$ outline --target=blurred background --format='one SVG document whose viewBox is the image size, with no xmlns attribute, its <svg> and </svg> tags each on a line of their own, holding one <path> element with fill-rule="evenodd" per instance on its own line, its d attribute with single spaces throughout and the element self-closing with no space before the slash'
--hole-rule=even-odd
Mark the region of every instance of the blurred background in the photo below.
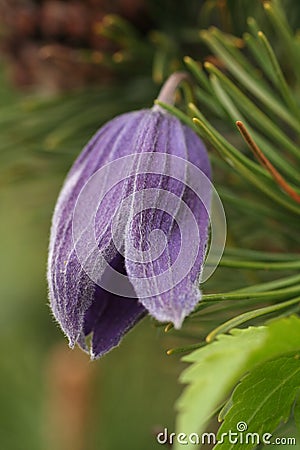
<svg viewBox="0 0 300 450">
<path fill-rule="evenodd" d="M 183 67 L 182 57 L 191 55 L 199 60 L 214 58 L 199 39 L 199 29 L 214 25 L 240 36 L 245 27 L 247 14 L 254 14 L 264 22 L 260 0 L 191 0 L 187 2 L 176 0 L 0 0 L 0 7 L 0 266 L 0 406 L 0 450 L 148 450 L 161 447 L 155 443 L 155 434 L 165 427 L 174 430 L 174 403 L 181 390 L 177 378 L 183 367 L 179 355 L 167 356 L 166 349 L 186 342 L 192 342 L 188 336 L 167 335 L 148 318 L 127 335 L 120 347 L 99 361 L 91 363 L 86 355 L 78 350 L 70 351 L 59 328 L 54 322 L 47 303 L 46 266 L 48 240 L 51 216 L 60 187 L 72 162 L 92 135 L 104 122 L 125 111 L 151 106 L 163 81 L 172 71 Z M 232 282 L 226 271 L 219 270 L 206 289 L 213 292 L 229 289 Z M 300 9 L 298 2 L 286 0 L 285 5 L 292 23 L 298 23 Z M 237 182 L 233 174 L 227 176 L 220 163 L 216 172 L 217 182 L 234 186 Z M 240 237 L 240 242 L 249 239 L 255 230 L 257 240 L 266 240 L 248 222 L 249 232 Z M 234 234 L 239 213 L 233 209 L 228 221 Z M 287 242 L 278 240 L 277 250 L 283 249 Z M 239 231 L 245 226 L 239 222 Z"/>
</svg>

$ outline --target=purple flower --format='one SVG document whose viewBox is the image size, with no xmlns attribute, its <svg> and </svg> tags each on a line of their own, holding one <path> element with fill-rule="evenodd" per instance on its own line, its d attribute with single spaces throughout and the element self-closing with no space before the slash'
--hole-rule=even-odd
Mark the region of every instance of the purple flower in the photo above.
<svg viewBox="0 0 300 450">
<path fill-rule="evenodd" d="M 118 345 L 123 335 L 148 313 L 159 321 L 173 322 L 176 328 L 180 327 L 184 318 L 192 311 L 201 298 L 199 286 L 208 237 L 209 218 L 207 208 L 209 204 L 211 192 L 205 180 L 210 177 L 210 166 L 206 150 L 202 142 L 191 129 L 184 125 L 176 118 L 156 106 L 150 110 L 143 110 L 124 114 L 110 121 L 97 132 L 76 160 L 68 175 L 57 202 L 53 217 L 48 258 L 48 276 L 50 303 L 54 316 L 67 336 L 72 347 L 77 343 L 87 351 L 85 337 L 92 333 L 90 354 L 94 358 L 99 357 Z M 194 189 L 195 184 L 202 189 L 201 200 Z"/>
</svg>

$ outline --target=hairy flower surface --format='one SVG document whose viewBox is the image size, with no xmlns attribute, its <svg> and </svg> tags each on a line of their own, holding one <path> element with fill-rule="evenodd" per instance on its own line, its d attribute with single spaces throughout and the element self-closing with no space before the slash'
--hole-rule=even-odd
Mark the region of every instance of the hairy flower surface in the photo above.
<svg viewBox="0 0 300 450">
<path fill-rule="evenodd" d="M 194 308 L 201 296 L 199 285 L 208 237 L 209 218 L 207 209 L 189 184 L 189 165 L 197 166 L 206 177 L 210 178 L 210 166 L 206 150 L 202 142 L 193 131 L 178 120 L 158 107 L 151 109 L 128 113 L 115 118 L 100 129 L 87 145 L 75 162 L 69 173 L 59 196 L 53 216 L 48 259 L 48 276 L 50 303 L 54 315 L 73 346 L 77 343 L 86 349 L 85 337 L 92 333 L 90 354 L 93 358 L 101 356 L 119 344 L 123 335 L 147 313 L 160 321 L 170 321 L 179 329 L 183 320 Z M 111 189 L 109 183 L 111 177 L 98 171 L 112 163 L 111 176 L 116 178 L 115 162 L 123 161 L 128 173 L 127 178 L 122 173 Z M 111 273 L 102 259 L 127 281 L 128 285 L 124 292 L 118 288 L 118 282 L 111 279 Z M 95 211 L 92 217 L 93 234 L 96 246 L 89 247 L 89 208 Z M 209 188 L 204 184 L 204 203 L 208 204 L 210 197 Z M 99 197 L 99 190 L 105 194 L 96 209 L 92 203 Z M 74 212 L 77 217 L 75 226 L 82 230 L 74 239 Z M 183 265 L 188 265 L 188 270 L 182 275 Z M 195 229 L 198 234 L 198 242 L 194 242 Z M 97 260 L 97 254 L 101 255 L 101 261 Z M 127 206 L 122 211 L 124 200 Z"/>
</svg>

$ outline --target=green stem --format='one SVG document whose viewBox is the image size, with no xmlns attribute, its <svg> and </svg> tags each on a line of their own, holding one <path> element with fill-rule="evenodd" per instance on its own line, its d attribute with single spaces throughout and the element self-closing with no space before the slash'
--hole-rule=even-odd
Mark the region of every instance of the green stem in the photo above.
<svg viewBox="0 0 300 450">
<path fill-rule="evenodd" d="M 294 305 L 300 302 L 300 296 L 291 300 L 275 305 L 273 305 L 247 312 L 233 318 L 216 328 L 207 336 L 206 340 L 209 344 L 213 340 L 214 340 L 217 335 L 226 333 L 231 329 L 236 327 L 248 321 L 259 317 L 263 315 L 269 314 L 288 307 L 289 306 Z"/>
<path fill-rule="evenodd" d="M 284 261 L 299 260 L 299 254 L 293 253 L 285 253 L 267 252 L 255 250 L 247 249 L 236 248 L 226 247 L 225 256 L 229 255 L 232 257 L 243 258 L 247 258 L 252 260 L 261 261 Z"/>
<path fill-rule="evenodd" d="M 202 300 L 204 302 L 230 301 L 237 300 L 260 299 L 266 301 L 283 300 L 287 299 L 296 294 L 300 294 L 300 285 L 264 292 L 243 292 L 235 291 L 227 293 L 211 294 L 207 294 L 203 295 Z M 197 312 L 197 308 L 193 312 Z"/>
<path fill-rule="evenodd" d="M 230 259 L 222 258 L 219 264 L 220 266 L 233 268 L 246 269 L 244 268 L 263 270 L 291 270 L 300 269 L 300 261 L 275 262 L 248 261 L 232 260 Z"/>
<path fill-rule="evenodd" d="M 260 283 L 255 285 L 248 286 L 240 289 L 235 290 L 234 292 L 244 293 L 251 292 L 264 292 L 270 290 L 282 288 L 294 285 L 298 283 L 300 284 L 300 275 L 293 275 L 295 276 L 291 276 L 282 278 L 268 282 L 264 283 Z"/>
</svg>

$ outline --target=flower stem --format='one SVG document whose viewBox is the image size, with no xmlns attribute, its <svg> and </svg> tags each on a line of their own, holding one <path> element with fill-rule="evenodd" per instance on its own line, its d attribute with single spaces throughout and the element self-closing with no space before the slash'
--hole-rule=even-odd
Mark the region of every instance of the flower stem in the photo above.
<svg viewBox="0 0 300 450">
<path fill-rule="evenodd" d="M 191 79 L 188 73 L 183 71 L 179 71 L 172 74 L 166 81 L 162 87 L 160 91 L 158 96 L 157 101 L 170 105 L 174 105 L 175 99 L 175 94 L 178 87 L 182 82 L 186 80 L 187 81 Z M 155 110 L 160 109 L 158 110 L 164 111 L 157 103 L 153 108 Z"/>
</svg>

